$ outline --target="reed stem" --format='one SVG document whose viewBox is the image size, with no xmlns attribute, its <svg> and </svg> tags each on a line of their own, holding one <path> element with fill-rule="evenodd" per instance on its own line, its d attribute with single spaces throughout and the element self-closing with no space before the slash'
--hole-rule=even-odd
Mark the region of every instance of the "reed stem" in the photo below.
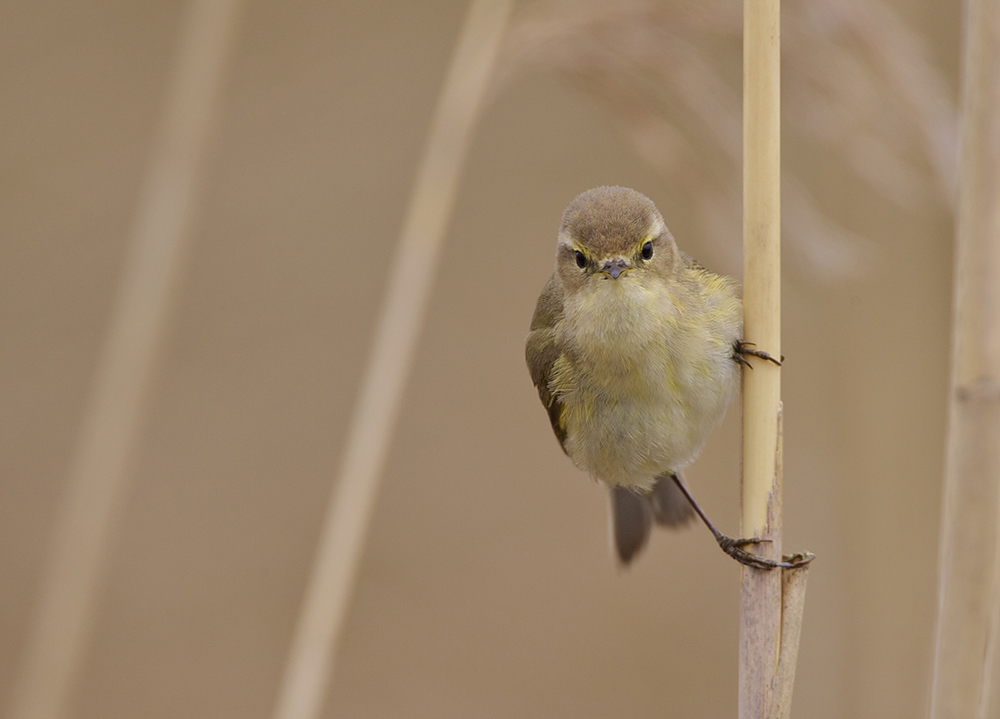
<svg viewBox="0 0 1000 719">
<path fill-rule="evenodd" d="M 780 0 L 744 0 L 744 339 L 774 357 L 781 357 L 780 140 Z M 739 719 L 781 719 L 789 714 L 804 597 L 807 564 L 797 568 L 766 570 L 741 565 Z M 741 536 L 770 540 L 756 546 L 762 556 L 776 560 L 782 559 L 782 435 L 781 368 L 769 362 L 755 362 L 752 371 L 744 371 L 743 394 L 743 459 Z"/>
<path fill-rule="evenodd" d="M 939 574 L 939 605 L 931 705 L 931 719 L 971 719 L 997 716 L 1000 706 L 997 685 L 1000 612 L 1000 0 L 970 0 L 966 3 L 959 194 L 954 290 L 953 351 Z"/>
<path fill-rule="evenodd" d="M 389 279 L 389 290 L 377 324 L 374 343 L 350 429 L 337 481 L 330 500 L 313 569 L 310 576 L 275 709 L 274 719 L 314 719 L 320 714 L 327 684 L 333 672 L 335 654 L 346 616 L 391 437 L 411 367 L 445 233 L 457 193 L 459 175 L 486 92 L 511 6 L 511 0 L 473 0 L 468 10 L 434 116 Z"/>
</svg>

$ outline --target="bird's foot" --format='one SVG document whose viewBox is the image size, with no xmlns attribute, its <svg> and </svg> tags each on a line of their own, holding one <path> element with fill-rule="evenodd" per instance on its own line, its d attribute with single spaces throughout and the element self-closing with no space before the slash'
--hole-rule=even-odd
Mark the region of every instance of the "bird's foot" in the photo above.
<svg viewBox="0 0 1000 719">
<path fill-rule="evenodd" d="M 757 538 L 732 538 L 721 534 L 717 539 L 720 548 L 731 557 L 742 564 L 759 569 L 768 570 L 779 568 L 797 568 L 805 565 L 812 561 L 814 555 L 808 552 L 791 554 L 784 556 L 782 562 L 758 556 L 744 550 L 743 547 L 755 544 L 771 542 L 771 539 Z"/>
<path fill-rule="evenodd" d="M 755 343 L 739 340 L 735 343 L 733 359 L 738 363 L 750 369 L 754 369 L 745 356 L 754 356 L 771 362 L 778 366 L 781 366 L 785 356 L 782 356 L 780 361 L 766 352 L 760 350 L 754 349 Z"/>
</svg>

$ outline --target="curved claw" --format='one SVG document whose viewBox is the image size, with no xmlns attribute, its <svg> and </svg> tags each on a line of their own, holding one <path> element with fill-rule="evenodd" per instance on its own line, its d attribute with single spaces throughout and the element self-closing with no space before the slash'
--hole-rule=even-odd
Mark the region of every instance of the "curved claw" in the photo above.
<svg viewBox="0 0 1000 719">
<path fill-rule="evenodd" d="M 804 566 L 810 563 L 816 556 L 812 553 L 807 551 L 805 552 L 797 552 L 790 555 L 784 555 L 782 560 L 792 568 L 796 568 Z"/>
</svg>

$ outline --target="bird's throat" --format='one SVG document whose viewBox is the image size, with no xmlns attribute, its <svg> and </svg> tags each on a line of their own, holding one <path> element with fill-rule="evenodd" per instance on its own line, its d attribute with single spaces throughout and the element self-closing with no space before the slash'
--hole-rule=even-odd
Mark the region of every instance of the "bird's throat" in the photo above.
<svg viewBox="0 0 1000 719">
<path fill-rule="evenodd" d="M 602 352 L 628 353 L 646 344 L 659 334 L 658 327 L 665 320 L 663 292 L 653 292 L 629 276 L 623 276 L 616 280 L 612 279 L 600 280 L 576 293 L 565 306 L 566 329 L 573 344 Z"/>
</svg>

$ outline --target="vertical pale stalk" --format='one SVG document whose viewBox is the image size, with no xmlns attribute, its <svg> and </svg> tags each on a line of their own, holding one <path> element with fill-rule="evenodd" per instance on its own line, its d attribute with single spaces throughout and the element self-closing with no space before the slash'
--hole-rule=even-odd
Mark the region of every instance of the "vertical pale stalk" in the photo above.
<svg viewBox="0 0 1000 719">
<path fill-rule="evenodd" d="M 774 682 L 774 693 L 771 712 L 769 716 L 773 719 L 789 719 L 803 616 L 808 570 L 808 564 L 792 569 L 782 569 L 781 642 L 778 665 Z"/>
<path fill-rule="evenodd" d="M 390 440 L 412 362 L 444 236 L 456 196 L 460 171 L 485 94 L 511 5 L 510 0 L 473 0 L 466 16 L 434 116 L 390 276 L 388 294 L 380 314 L 372 350 L 349 433 L 336 487 L 331 497 L 315 562 L 307 587 L 275 709 L 275 719 L 314 719 L 320 712 L 359 565 L 360 558 Z"/>
<path fill-rule="evenodd" d="M 744 338 L 776 358 L 781 356 L 780 332 L 780 72 L 779 0 L 744 0 Z M 771 539 L 755 547 L 764 557 L 781 558 L 780 413 L 780 369 L 768 362 L 754 361 L 754 370 L 744 371 L 743 418 L 742 536 Z M 777 671 L 781 641 L 782 572 L 741 567 L 739 709 L 739 719 L 762 719 L 770 715 L 774 694 L 773 679 Z"/>
<path fill-rule="evenodd" d="M 169 315 L 169 300 L 177 281 L 181 260 L 195 210 L 202 165 L 240 4 L 239 0 L 195 0 L 187 13 L 166 98 L 165 110 L 153 144 L 149 166 L 140 193 L 112 318 L 70 467 L 65 498 L 57 516 L 51 555 L 44 569 L 39 599 L 29 628 L 24 658 L 13 691 L 9 715 L 13 719 L 57 719 L 66 715 L 69 697 L 81 670 L 85 647 L 96 613 L 96 598 L 105 572 L 108 549 L 127 484 L 128 463 L 140 431 L 156 365 L 157 353 Z"/>
<path fill-rule="evenodd" d="M 940 548 L 939 605 L 931 711 L 932 719 L 967 719 L 993 717 L 1000 713 L 997 646 L 1000 627 L 1000 0 L 970 0 L 966 3 L 961 142 L 960 191 L 957 227 L 952 370 L 942 528 Z"/>
</svg>

